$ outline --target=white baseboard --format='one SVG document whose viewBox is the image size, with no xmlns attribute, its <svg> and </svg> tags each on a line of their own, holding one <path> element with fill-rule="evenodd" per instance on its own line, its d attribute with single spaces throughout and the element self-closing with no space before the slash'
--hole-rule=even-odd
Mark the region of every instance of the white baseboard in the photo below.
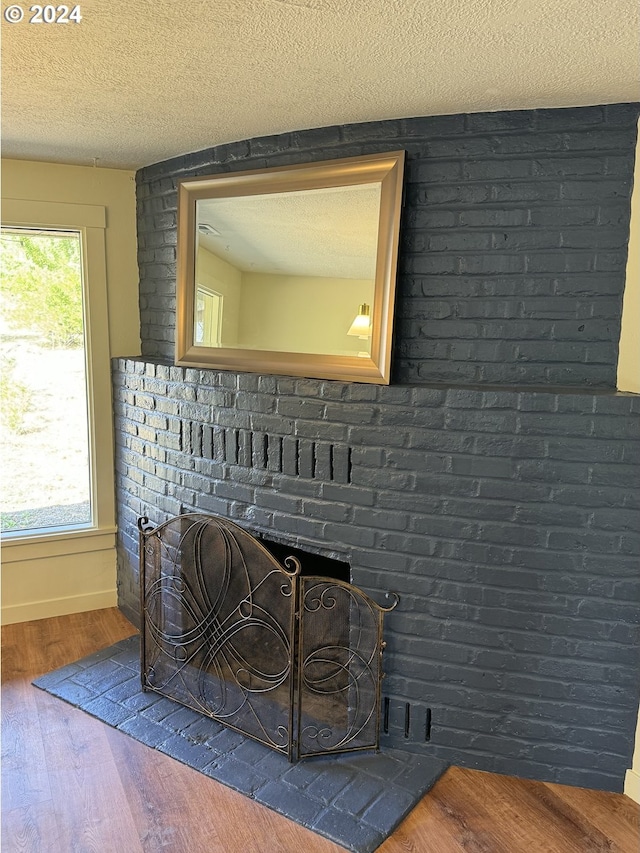
<svg viewBox="0 0 640 853">
<path fill-rule="evenodd" d="M 91 593 L 30 602 L 20 604 L 3 606 L 1 610 L 1 621 L 3 625 L 36 620 L 52 617 L 113 607 L 117 606 L 117 593 L 115 589 Z"/>
<path fill-rule="evenodd" d="M 625 780 L 624 793 L 638 804 L 640 804 L 640 772 L 629 768 L 626 773 Z"/>
</svg>

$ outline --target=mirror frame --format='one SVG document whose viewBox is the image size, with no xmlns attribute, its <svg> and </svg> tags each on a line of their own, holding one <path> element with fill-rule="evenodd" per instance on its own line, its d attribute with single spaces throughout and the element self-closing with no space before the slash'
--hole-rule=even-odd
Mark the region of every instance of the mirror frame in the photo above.
<svg viewBox="0 0 640 853">
<path fill-rule="evenodd" d="M 403 198 L 404 150 L 342 159 L 184 179 L 178 182 L 176 364 L 186 366 L 381 384 L 390 384 L 390 374 L 400 220 Z M 198 200 L 302 191 L 323 188 L 356 186 L 380 182 L 381 189 L 376 267 L 372 313 L 371 353 L 369 357 L 270 351 L 220 347 L 205 347 L 194 344 L 195 265 L 198 237 L 196 213 Z"/>
</svg>

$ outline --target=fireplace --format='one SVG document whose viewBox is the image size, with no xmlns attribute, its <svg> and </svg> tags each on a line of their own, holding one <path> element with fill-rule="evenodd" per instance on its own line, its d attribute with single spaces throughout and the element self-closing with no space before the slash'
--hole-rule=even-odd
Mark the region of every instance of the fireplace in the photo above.
<svg viewBox="0 0 640 853">
<path fill-rule="evenodd" d="M 356 587 L 344 581 L 301 573 L 301 560 L 289 554 L 281 565 L 251 534 L 225 519 L 204 514 L 186 514 L 154 527 L 146 518 L 140 519 L 141 637 L 141 674 L 143 689 L 156 691 L 287 755 L 289 760 L 379 747 L 383 640 L 382 633 L 383 614 L 396 606 L 383 608 Z"/>
<path fill-rule="evenodd" d="M 388 725 L 381 742 L 464 766 L 580 786 L 622 790 L 624 771 L 630 767 L 640 688 L 637 666 L 639 603 L 637 578 L 640 463 L 637 395 L 615 393 L 617 355 L 638 105 L 613 105 L 584 108 L 432 117 L 320 129 L 227 145 L 148 167 L 137 174 L 142 357 L 114 361 L 118 494 L 119 604 L 128 616 L 139 620 L 136 518 L 149 512 L 155 525 L 183 512 L 217 513 L 256 533 L 348 562 L 352 582 L 380 601 L 388 589 L 400 593 L 400 605 L 385 619 Z M 402 223 L 392 385 L 387 387 L 183 368 L 173 365 L 177 177 L 398 149 L 407 151 L 406 200 Z"/>
</svg>

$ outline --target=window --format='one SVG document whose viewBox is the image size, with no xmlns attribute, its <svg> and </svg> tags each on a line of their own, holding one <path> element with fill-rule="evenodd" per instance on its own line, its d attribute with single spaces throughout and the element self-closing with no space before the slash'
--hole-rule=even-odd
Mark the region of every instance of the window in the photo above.
<svg viewBox="0 0 640 853">
<path fill-rule="evenodd" d="M 2 337 L 1 349 L 3 374 L 9 377 L 2 395 L 9 394 L 9 405 L 4 407 L 3 443 L 16 445 L 9 448 L 10 472 L 5 471 L 2 505 L 4 541 L 6 545 L 111 532 L 115 525 L 111 398 L 104 240 L 105 212 L 102 206 L 8 200 L 3 205 L 2 248 L 3 252 Z M 16 288 L 24 292 L 17 299 Z M 67 498 L 60 498 L 66 488 Z"/>
<path fill-rule="evenodd" d="M 92 515 L 84 311 L 81 234 L 76 231 L 12 228 L 1 228 L 2 272 L 0 283 L 0 356 L 2 398 L 3 488 L 0 502 L 3 532 L 41 531 L 51 528 L 78 528 L 92 525 Z"/>
<path fill-rule="evenodd" d="M 194 343 L 205 346 L 221 346 L 221 340 L 222 303 L 223 299 L 222 295 L 199 284 L 196 290 L 196 310 Z"/>
</svg>

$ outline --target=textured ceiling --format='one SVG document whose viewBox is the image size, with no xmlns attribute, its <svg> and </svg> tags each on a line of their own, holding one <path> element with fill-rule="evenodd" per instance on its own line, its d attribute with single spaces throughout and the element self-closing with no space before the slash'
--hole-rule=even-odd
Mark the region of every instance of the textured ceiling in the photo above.
<svg viewBox="0 0 640 853">
<path fill-rule="evenodd" d="M 375 276 L 380 202 L 380 183 L 355 186 L 260 195 L 202 200 L 197 202 L 197 222 L 211 224 L 217 233 L 199 237 L 199 244 L 243 271 L 302 276 L 315 276 L 373 281 Z"/>
<path fill-rule="evenodd" d="M 81 23 L 28 24 L 30 3 L 21 1 L 25 16 L 21 23 L 3 22 L 3 156 L 127 168 L 133 168 L 221 143 L 291 130 L 388 118 L 540 107 L 559 107 L 630 101 L 640 98 L 639 0 L 313 0 L 80 0 Z"/>
</svg>

